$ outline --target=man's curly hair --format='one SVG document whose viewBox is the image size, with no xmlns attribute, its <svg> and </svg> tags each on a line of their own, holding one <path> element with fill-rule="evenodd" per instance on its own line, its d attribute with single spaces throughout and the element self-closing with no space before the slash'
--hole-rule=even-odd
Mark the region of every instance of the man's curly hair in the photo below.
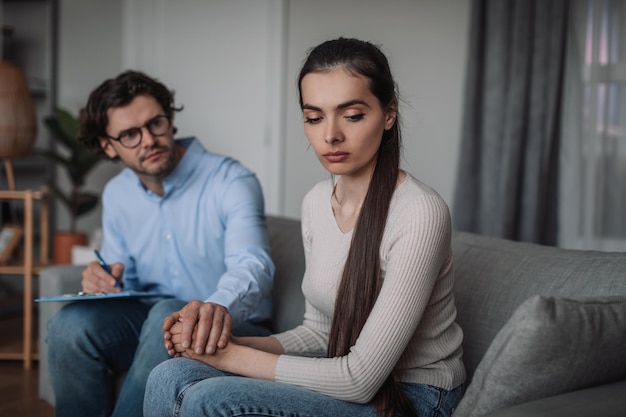
<svg viewBox="0 0 626 417">
<path fill-rule="evenodd" d="M 177 108 L 174 104 L 174 93 L 163 84 L 141 72 L 129 70 L 120 74 L 115 78 L 106 80 L 90 94 L 87 104 L 79 113 L 79 125 L 78 140 L 91 150 L 104 158 L 108 158 L 100 145 L 99 138 L 107 136 L 108 117 L 107 113 L 109 109 L 128 105 L 135 97 L 144 95 L 153 97 L 164 110 L 165 116 L 172 118 L 175 112 L 181 111 L 183 107 Z"/>
</svg>

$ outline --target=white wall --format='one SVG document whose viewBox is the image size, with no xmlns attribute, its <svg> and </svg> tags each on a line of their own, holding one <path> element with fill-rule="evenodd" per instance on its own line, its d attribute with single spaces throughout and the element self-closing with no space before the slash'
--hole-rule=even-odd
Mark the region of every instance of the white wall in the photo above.
<svg viewBox="0 0 626 417">
<path fill-rule="evenodd" d="M 235 157 L 257 174 L 263 188 L 267 212 L 278 213 L 281 197 L 279 188 L 281 140 L 280 87 L 283 76 L 281 66 L 284 0 L 253 0 L 219 1 L 189 0 L 172 2 L 165 0 L 126 0 L 124 12 L 124 41 L 123 46 L 124 66 L 145 71 L 175 90 L 177 104 L 186 107 L 175 117 L 179 137 L 195 135 L 210 151 Z"/>
<path fill-rule="evenodd" d="M 58 45 L 58 80 L 57 97 L 58 105 L 67 109 L 76 114 L 85 104 L 89 93 L 105 79 L 115 75 L 121 71 L 122 19 L 122 0 L 59 0 Z M 86 189 L 99 193 L 108 179 L 118 172 L 121 166 L 107 161 L 102 161 L 87 178 Z M 78 229 L 89 233 L 100 226 L 101 206 L 78 219 Z M 64 206 L 56 204 L 57 231 L 69 228 L 69 216 Z M 63 171 L 57 170 L 61 184 L 69 186 Z"/>
<path fill-rule="evenodd" d="M 404 100 L 401 110 L 404 121 L 404 167 L 425 182 L 437 189 L 448 203 L 452 203 L 460 132 L 461 110 L 469 17 L 469 2 L 454 0 L 341 0 L 319 0 L 312 2 L 297 0 L 244 0 L 222 1 L 182 0 L 60 0 L 61 18 L 60 26 L 59 99 L 61 105 L 76 109 L 83 104 L 89 92 L 103 80 L 128 67 L 146 70 L 176 90 L 177 103 L 185 105 L 185 110 L 176 117 L 179 133 L 197 135 L 210 150 L 234 156 L 256 172 L 263 186 L 268 213 L 299 217 L 302 197 L 315 182 L 327 177 L 308 145 L 303 132 L 295 85 L 296 76 L 306 52 L 312 46 L 336 36 L 356 36 L 380 44 L 389 58 Z M 106 163 L 92 178 L 89 184 L 98 186 L 111 176 Z"/>
</svg>

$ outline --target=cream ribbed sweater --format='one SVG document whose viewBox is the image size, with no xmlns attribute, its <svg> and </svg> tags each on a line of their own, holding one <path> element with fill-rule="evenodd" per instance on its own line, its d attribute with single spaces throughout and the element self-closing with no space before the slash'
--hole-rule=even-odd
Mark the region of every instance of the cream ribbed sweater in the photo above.
<svg viewBox="0 0 626 417">
<path fill-rule="evenodd" d="M 403 382 L 424 383 L 450 390 L 465 381 L 465 371 L 461 357 L 462 330 L 455 322 L 456 312 L 452 293 L 453 279 L 450 241 L 451 223 L 447 206 L 437 192 L 408 175 L 394 192 L 380 251 L 384 282 L 374 307 L 354 346 L 346 356 L 326 359 L 326 348 L 334 307 L 336 293 L 353 232 L 342 233 L 335 221 L 331 206 L 332 184 L 330 180 L 317 184 L 304 198 L 302 212 L 302 229 L 306 261 L 306 269 L 302 285 L 306 306 L 303 324 L 292 330 L 275 335 L 287 352 L 278 359 L 275 377 L 277 381 L 305 387 L 342 400 L 364 403 L 370 402 L 394 367 Z"/>
</svg>

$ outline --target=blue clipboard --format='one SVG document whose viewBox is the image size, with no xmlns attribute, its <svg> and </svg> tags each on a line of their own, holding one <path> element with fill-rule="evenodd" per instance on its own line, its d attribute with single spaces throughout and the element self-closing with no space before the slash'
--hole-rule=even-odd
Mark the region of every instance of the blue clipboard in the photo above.
<svg viewBox="0 0 626 417">
<path fill-rule="evenodd" d="M 154 293 L 137 291 L 124 291 L 117 293 L 106 293 L 102 292 L 90 293 L 86 293 L 81 291 L 77 293 L 71 293 L 53 296 L 38 298 L 33 301 L 38 302 L 53 302 L 76 301 L 103 300 L 101 299 L 122 299 L 150 297 L 159 298 L 169 298 L 174 297 L 171 295 Z"/>
</svg>

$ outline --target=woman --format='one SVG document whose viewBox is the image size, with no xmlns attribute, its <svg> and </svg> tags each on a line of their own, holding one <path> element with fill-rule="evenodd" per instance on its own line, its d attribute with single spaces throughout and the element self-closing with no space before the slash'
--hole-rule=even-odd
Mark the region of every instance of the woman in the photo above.
<svg viewBox="0 0 626 417">
<path fill-rule="evenodd" d="M 453 279 L 450 241 L 451 227 L 448 207 L 437 193 L 400 169 L 400 133 L 396 90 L 386 57 L 372 44 L 358 40 L 341 38 L 325 42 L 311 50 L 301 71 L 298 82 L 305 132 L 320 162 L 334 178 L 317 184 L 304 198 L 302 210 L 302 229 L 306 260 L 306 270 L 302 286 L 306 301 L 304 323 L 293 330 L 263 338 L 234 338 L 215 352 L 197 353 L 181 339 L 182 324 L 177 322 L 166 336 L 165 346 L 172 355 L 185 357 L 164 362 L 150 376 L 144 404 L 145 416 L 299 415 L 314 416 L 450 416 L 462 395 L 465 372 L 461 357 L 462 331 L 455 322 L 456 312 L 452 293 Z"/>
</svg>

